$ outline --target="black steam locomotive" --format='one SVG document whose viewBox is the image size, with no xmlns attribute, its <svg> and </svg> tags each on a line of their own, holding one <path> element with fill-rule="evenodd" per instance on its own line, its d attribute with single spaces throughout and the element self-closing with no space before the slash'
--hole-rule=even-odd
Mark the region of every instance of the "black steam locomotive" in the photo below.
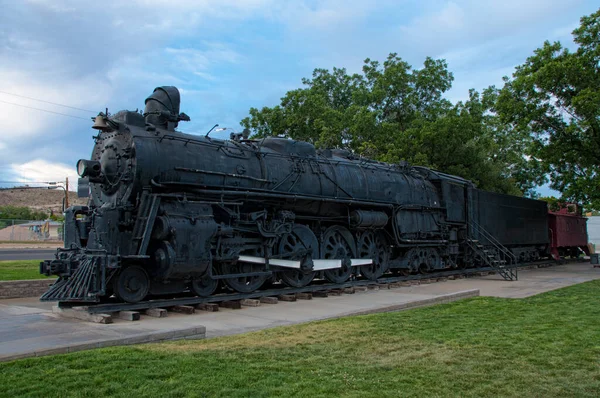
<svg viewBox="0 0 600 398">
<path fill-rule="evenodd" d="M 424 273 L 445 269 L 470 267 L 481 263 L 494 267 L 507 279 L 516 278 L 514 264 L 547 254 L 549 241 L 545 202 L 480 191 L 462 178 L 403 163 L 388 164 L 359 157 L 343 149 L 317 150 L 309 143 L 274 137 L 251 141 L 246 134 L 232 134 L 230 141 L 176 132 L 177 123 L 190 119 L 179 111 L 179 91 L 174 87 L 159 87 L 146 100 L 144 114 L 124 110 L 110 117 L 100 113 L 93 126 L 99 131 L 90 160 L 80 160 L 77 165 L 78 174 L 89 183 L 91 195 L 88 206 L 73 206 L 66 211 L 64 248 L 58 249 L 55 259 L 41 262 L 41 273 L 60 277 L 40 299 L 79 302 L 96 302 L 113 295 L 126 302 L 137 302 L 149 295 L 174 294 L 190 291 L 199 296 L 212 295 L 220 286 L 240 292 L 252 292 L 270 281 L 300 288 L 318 277 L 338 284 L 357 277 L 375 280 L 385 273 Z"/>
</svg>

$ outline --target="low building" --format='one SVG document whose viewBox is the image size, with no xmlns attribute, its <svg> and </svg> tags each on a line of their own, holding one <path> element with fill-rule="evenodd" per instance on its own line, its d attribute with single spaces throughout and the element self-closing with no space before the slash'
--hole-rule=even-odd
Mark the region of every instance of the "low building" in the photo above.
<svg viewBox="0 0 600 398">
<path fill-rule="evenodd" d="M 594 244 L 595 249 L 596 253 L 600 252 L 600 216 L 592 216 L 588 218 L 587 226 L 589 242 Z"/>
<path fill-rule="evenodd" d="M 0 224 L 5 227 L 0 229 L 0 241 L 63 241 L 63 223 L 49 220 L 43 221 L 4 220 L 0 220 Z"/>
</svg>

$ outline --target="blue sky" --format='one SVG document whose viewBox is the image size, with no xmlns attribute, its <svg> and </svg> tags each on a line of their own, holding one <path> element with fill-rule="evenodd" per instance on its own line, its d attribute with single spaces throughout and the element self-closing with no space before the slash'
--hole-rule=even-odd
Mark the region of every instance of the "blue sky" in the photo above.
<svg viewBox="0 0 600 398">
<path fill-rule="evenodd" d="M 143 101 L 157 85 L 176 85 L 182 92 L 182 109 L 193 121 L 179 125 L 182 131 L 204 133 L 215 123 L 236 129 L 250 107 L 275 106 L 286 91 L 299 87 L 302 77 L 309 77 L 314 68 L 346 67 L 350 72 L 359 72 L 365 58 L 381 60 L 394 51 L 417 68 L 427 56 L 446 59 L 456 79 L 447 96 L 454 101 L 466 99 L 470 88 L 481 89 L 493 84 L 501 86 L 501 80 L 546 40 L 559 41 L 572 47 L 571 32 L 578 25 L 580 17 L 595 12 L 597 2 L 580 0 L 431 1 L 249 0 L 142 0 L 89 2 L 74 0 L 0 0 L 0 181 L 52 181 L 75 176 L 74 166 L 77 159 L 88 157 L 92 148 L 90 116 L 107 107 L 112 110 L 144 108 Z M 85 112 L 5 94 L 16 94 L 94 111 Z M 73 115 L 84 119 L 71 118 L 11 105 L 7 102 Z M 227 137 L 229 132 L 215 134 Z"/>
</svg>

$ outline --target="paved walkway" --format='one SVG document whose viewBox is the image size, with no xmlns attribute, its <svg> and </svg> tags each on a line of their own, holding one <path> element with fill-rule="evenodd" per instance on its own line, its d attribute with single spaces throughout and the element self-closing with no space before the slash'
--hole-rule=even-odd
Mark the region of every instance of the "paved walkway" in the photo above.
<svg viewBox="0 0 600 398">
<path fill-rule="evenodd" d="M 56 252 L 56 248 L 39 248 L 0 248 L 0 261 L 28 260 L 37 260 L 50 259 L 54 258 Z"/>
<path fill-rule="evenodd" d="M 600 268 L 595 268 L 589 263 L 574 263 L 546 268 L 526 270 L 520 270 L 518 273 L 519 281 L 507 282 L 498 275 L 456 280 L 443 283 L 437 283 L 429 285 L 422 285 L 406 288 L 428 294 L 432 292 L 443 293 L 459 290 L 471 289 L 475 288 L 480 290 L 480 295 L 507 298 L 524 298 L 544 292 L 600 278 Z"/>
<path fill-rule="evenodd" d="M 145 316 L 139 321 L 131 322 L 119 320 L 107 325 L 63 318 L 51 313 L 52 303 L 41 303 L 36 298 L 0 300 L 0 360 L 14 359 L 18 356 L 38 356 L 120 344 L 128 344 L 177 338 L 200 338 L 234 334 L 278 326 L 356 314 L 394 310 L 449 301 L 478 293 L 482 295 L 513 298 L 520 298 L 566 286 L 600 278 L 600 268 L 594 268 L 588 263 L 578 263 L 547 268 L 519 271 L 519 281 L 508 282 L 495 275 L 386 290 L 359 292 L 352 295 L 333 296 L 289 303 L 280 301 L 277 305 L 262 304 L 258 307 L 244 307 L 240 310 L 221 309 L 213 313 L 199 311 L 192 315 L 169 313 L 168 318 L 153 318 Z"/>
</svg>

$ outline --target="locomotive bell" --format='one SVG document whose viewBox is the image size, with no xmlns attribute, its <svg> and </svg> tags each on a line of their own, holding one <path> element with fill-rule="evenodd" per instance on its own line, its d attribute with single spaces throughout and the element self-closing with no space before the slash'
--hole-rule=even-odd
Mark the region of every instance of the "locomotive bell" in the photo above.
<svg viewBox="0 0 600 398">
<path fill-rule="evenodd" d="M 95 129 L 102 131 L 107 131 L 111 130 L 111 129 L 106 122 L 106 118 L 102 113 L 95 117 L 94 126 L 93 124 L 92 128 Z"/>
</svg>

